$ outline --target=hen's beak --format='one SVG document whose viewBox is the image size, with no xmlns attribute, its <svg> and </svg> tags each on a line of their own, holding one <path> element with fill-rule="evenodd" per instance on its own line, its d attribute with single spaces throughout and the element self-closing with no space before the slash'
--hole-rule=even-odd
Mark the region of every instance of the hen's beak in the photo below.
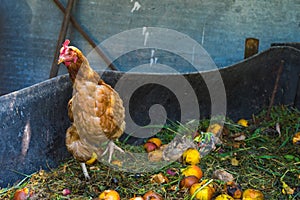
<svg viewBox="0 0 300 200">
<path fill-rule="evenodd" d="M 64 62 L 64 58 L 60 57 L 57 64 L 59 65 L 60 64 L 63 62 Z"/>
</svg>

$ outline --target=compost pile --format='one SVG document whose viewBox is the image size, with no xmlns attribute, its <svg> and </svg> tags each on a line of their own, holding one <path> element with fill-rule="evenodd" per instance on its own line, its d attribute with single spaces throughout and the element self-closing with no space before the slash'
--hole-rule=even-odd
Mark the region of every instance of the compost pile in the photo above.
<svg viewBox="0 0 300 200">
<path fill-rule="evenodd" d="M 123 200 L 135 197 L 141 197 L 147 193 L 152 192 L 167 200 L 190 199 L 221 199 L 219 195 L 224 193 L 235 198 L 231 199 L 242 199 L 242 193 L 249 188 L 262 193 L 265 199 L 300 199 L 300 142 L 296 142 L 300 131 L 300 111 L 290 106 L 276 106 L 269 111 L 265 110 L 249 119 L 236 122 L 226 118 L 220 137 L 221 143 L 216 145 L 205 157 L 200 155 L 201 159 L 189 160 L 185 157 L 151 172 L 130 173 L 116 170 L 126 162 L 117 159 L 113 163 L 115 167 L 109 167 L 100 162 L 95 163 L 88 168 L 92 180 L 85 180 L 78 162 L 73 159 L 67 160 L 55 169 L 44 169 L 30 175 L 24 175 L 24 179 L 14 186 L 0 189 L 0 199 L 13 199 L 16 192 L 24 191 L 28 193 L 29 199 L 100 199 L 99 195 L 106 190 L 115 190 Z M 157 134 L 154 143 L 160 140 L 164 144 L 169 144 L 177 133 L 176 130 L 188 130 L 184 124 L 175 124 L 171 127 L 166 127 Z M 191 193 L 191 187 L 181 181 L 187 177 L 184 171 L 194 165 L 200 169 L 200 176 L 187 181 L 196 182 L 201 188 Z M 206 119 L 199 121 L 196 133 L 207 133 L 211 120 Z M 145 146 L 132 146 L 121 143 L 117 144 L 127 151 L 138 152 L 146 152 Z M 208 194 L 202 189 L 209 186 L 213 188 Z M 201 195 L 210 195 L 209 198 L 198 197 Z M 194 152 L 193 158 L 197 157 L 197 152 Z M 136 161 L 133 165 L 140 165 Z"/>
</svg>

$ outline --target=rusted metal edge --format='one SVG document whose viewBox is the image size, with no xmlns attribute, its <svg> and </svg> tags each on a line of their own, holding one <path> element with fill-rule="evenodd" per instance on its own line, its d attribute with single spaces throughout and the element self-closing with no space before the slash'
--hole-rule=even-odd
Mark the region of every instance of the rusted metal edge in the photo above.
<svg viewBox="0 0 300 200">
<path fill-rule="evenodd" d="M 283 70 L 284 64 L 284 60 L 281 60 L 281 61 L 277 74 L 275 82 L 273 92 L 272 90 L 272 95 L 270 101 L 267 113 L 267 119 L 271 118 L 270 117 L 271 108 L 273 107 L 275 96 L 277 92 L 278 88 L 279 81 Z"/>
</svg>

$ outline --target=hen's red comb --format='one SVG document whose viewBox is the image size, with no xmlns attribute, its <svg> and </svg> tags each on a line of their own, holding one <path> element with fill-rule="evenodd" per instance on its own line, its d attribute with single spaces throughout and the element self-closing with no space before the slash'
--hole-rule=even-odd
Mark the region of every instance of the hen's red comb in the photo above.
<svg viewBox="0 0 300 200">
<path fill-rule="evenodd" d="M 70 44 L 70 40 L 68 39 L 67 38 L 63 44 L 64 47 L 66 47 Z"/>
<path fill-rule="evenodd" d="M 70 40 L 68 39 L 67 38 L 63 44 L 63 46 L 61 50 L 60 55 L 65 54 L 65 53 L 68 48 L 69 43 L 70 45 Z"/>
</svg>

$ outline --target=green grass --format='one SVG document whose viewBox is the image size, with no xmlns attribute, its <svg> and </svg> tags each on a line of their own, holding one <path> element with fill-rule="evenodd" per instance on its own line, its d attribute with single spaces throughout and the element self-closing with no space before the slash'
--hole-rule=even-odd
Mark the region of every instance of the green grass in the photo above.
<svg viewBox="0 0 300 200">
<path fill-rule="evenodd" d="M 218 169 L 224 169 L 233 175 L 236 182 L 242 186 L 242 189 L 253 188 L 262 191 L 266 199 L 300 199 L 300 146 L 292 145 L 292 138 L 295 133 L 300 131 L 300 114 L 299 110 L 286 106 L 278 106 L 272 108 L 269 120 L 266 116 L 265 110 L 248 120 L 251 126 L 243 127 L 228 119 L 225 120 L 221 145 L 217 145 L 216 149 L 201 159 L 200 166 L 204 173 L 203 179 L 213 179 L 212 173 Z M 153 171 L 143 171 L 145 163 L 136 159 L 123 162 L 123 164 L 131 165 L 141 170 L 139 173 L 131 173 L 118 170 L 118 167 L 111 168 L 99 162 L 92 166 L 88 169 L 92 179 L 85 182 L 80 166 L 78 162 L 73 159 L 66 160 L 58 168 L 42 170 L 30 175 L 24 175 L 24 180 L 11 187 L 0 189 L 0 199 L 12 199 L 13 195 L 18 188 L 28 187 L 32 192 L 34 197 L 38 199 L 96 199 L 102 191 L 106 189 L 113 189 L 119 192 L 121 199 L 128 199 L 134 196 L 141 196 L 148 191 L 152 190 L 162 195 L 166 200 L 191 199 L 190 193 L 186 190 L 180 190 L 178 186 L 181 179 L 180 170 L 185 167 L 182 163 L 178 161 L 159 167 L 153 164 Z M 160 138 L 164 144 L 171 142 L 176 135 L 181 134 L 191 133 L 195 131 L 190 125 L 186 125 L 173 123 L 169 126 L 164 127 L 156 136 Z M 138 153 L 145 154 L 143 146 L 133 146 L 118 142 L 118 145 L 127 151 Z M 157 173 L 161 173 L 167 177 L 169 181 L 161 184 L 151 182 L 152 176 Z M 210 119 L 200 120 L 198 127 L 198 132 L 205 131 L 210 123 Z M 223 187 L 224 183 L 222 181 L 214 180 L 216 188 L 215 196 L 223 192 Z M 294 194 L 282 194 L 283 182 L 287 184 L 290 188 L 294 189 Z M 235 141 L 233 135 L 244 133 L 247 139 L 241 141 Z M 179 175 L 171 176 L 165 172 L 170 168 L 176 169 Z M 72 193 L 68 196 L 62 196 L 62 189 L 69 188 Z M 232 159 L 236 159 L 238 163 L 233 166 Z M 280 133 L 276 130 L 276 126 L 280 128 Z"/>
</svg>

